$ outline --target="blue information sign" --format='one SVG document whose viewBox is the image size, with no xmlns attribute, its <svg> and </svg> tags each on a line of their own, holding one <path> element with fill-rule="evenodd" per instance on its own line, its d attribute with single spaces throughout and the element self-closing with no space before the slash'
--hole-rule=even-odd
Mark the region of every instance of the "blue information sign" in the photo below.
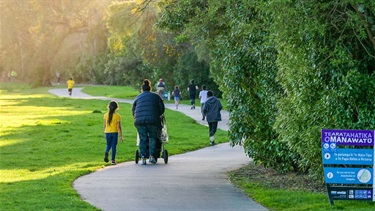
<svg viewBox="0 0 375 211">
<path fill-rule="evenodd" d="M 373 172 L 372 168 L 335 168 L 325 167 L 324 170 L 325 180 L 327 184 L 373 184 L 373 177 L 372 172 Z"/>
<path fill-rule="evenodd" d="M 373 165 L 374 163 L 373 159 L 374 155 L 374 150 L 372 149 L 337 149 L 334 151 L 322 149 L 322 156 L 323 164 L 343 164 L 350 165 L 348 164 L 363 165 Z"/>
<path fill-rule="evenodd" d="M 322 154 L 322 161 L 324 168 L 324 176 L 331 205 L 333 205 L 333 200 L 370 200 L 375 201 L 375 188 L 373 184 L 375 177 L 375 172 L 373 168 L 375 165 L 375 153 L 374 149 L 375 137 L 375 130 L 350 130 L 328 129 L 323 129 L 321 134 Z M 343 165 L 349 165 L 351 166 L 343 169 Z"/>
</svg>

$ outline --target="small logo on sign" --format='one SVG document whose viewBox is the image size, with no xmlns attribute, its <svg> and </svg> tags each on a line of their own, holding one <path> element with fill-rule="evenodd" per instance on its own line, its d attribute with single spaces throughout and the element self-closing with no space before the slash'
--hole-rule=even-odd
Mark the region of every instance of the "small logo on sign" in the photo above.
<svg viewBox="0 0 375 211">
<path fill-rule="evenodd" d="M 328 160 L 328 159 L 332 158 L 331 157 L 330 153 L 325 153 L 324 158 Z"/>
</svg>

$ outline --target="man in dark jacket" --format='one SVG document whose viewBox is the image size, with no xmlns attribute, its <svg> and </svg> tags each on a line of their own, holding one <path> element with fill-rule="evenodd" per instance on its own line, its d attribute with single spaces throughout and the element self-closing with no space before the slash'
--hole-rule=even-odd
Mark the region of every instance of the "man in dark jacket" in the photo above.
<svg viewBox="0 0 375 211">
<path fill-rule="evenodd" d="M 161 121 L 160 117 L 164 112 L 165 108 L 162 100 L 159 95 L 151 92 L 151 85 L 150 81 L 146 79 L 142 86 L 142 93 L 138 95 L 135 99 L 132 107 L 132 111 L 134 119 L 134 124 L 137 129 L 139 135 L 140 141 L 140 150 L 142 158 L 142 165 L 146 164 L 145 156 L 149 155 L 149 163 L 156 163 L 155 156 L 155 150 L 158 139 L 158 132 L 161 127 Z M 149 152 L 146 151 L 147 145 L 147 141 L 149 141 Z"/>
<path fill-rule="evenodd" d="M 211 90 L 207 92 L 207 97 L 208 97 L 205 103 L 204 102 L 203 112 L 206 117 L 209 127 L 209 131 L 210 141 L 211 145 L 214 145 L 214 136 L 217 130 L 217 128 L 218 122 L 222 120 L 220 111 L 222 110 L 222 105 L 219 99 L 215 97 L 212 91 Z"/>
<path fill-rule="evenodd" d="M 189 96 L 191 105 L 191 109 L 195 109 L 195 104 L 196 92 L 198 88 L 197 84 L 196 86 L 193 79 L 192 81 L 191 79 L 190 84 L 187 89 L 188 93 L 189 91 Z"/>
</svg>

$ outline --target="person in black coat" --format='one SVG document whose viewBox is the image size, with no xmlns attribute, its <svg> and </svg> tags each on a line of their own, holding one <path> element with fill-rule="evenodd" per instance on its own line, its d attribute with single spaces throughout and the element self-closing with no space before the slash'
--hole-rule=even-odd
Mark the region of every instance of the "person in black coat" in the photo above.
<svg viewBox="0 0 375 211">
<path fill-rule="evenodd" d="M 187 89 L 188 93 L 189 91 L 189 96 L 191 105 L 191 109 L 195 109 L 195 104 L 196 92 L 198 88 L 198 87 L 194 82 L 194 80 L 192 80 L 191 79 L 190 84 Z"/>
<path fill-rule="evenodd" d="M 211 145 L 214 145 L 214 136 L 217 130 L 218 122 L 222 120 L 220 111 L 222 110 L 222 105 L 219 99 L 214 96 L 213 91 L 212 92 L 211 90 L 207 92 L 207 97 L 208 97 L 205 103 L 204 102 L 203 112 L 206 117 L 209 127 L 209 131 L 210 141 Z"/>
<path fill-rule="evenodd" d="M 164 114 L 165 108 L 163 101 L 158 94 L 151 92 L 151 84 L 149 80 L 145 79 L 142 85 L 142 93 L 137 96 L 134 101 L 132 108 L 132 112 L 134 119 L 134 124 L 137 129 L 139 135 L 140 141 L 139 145 L 142 159 L 142 165 L 147 164 L 145 159 L 149 154 L 149 163 L 156 163 L 155 156 L 156 149 L 156 145 L 158 140 L 158 132 L 161 128 L 161 124 L 160 115 Z M 149 141 L 149 152 L 147 152 L 147 141 Z"/>
</svg>

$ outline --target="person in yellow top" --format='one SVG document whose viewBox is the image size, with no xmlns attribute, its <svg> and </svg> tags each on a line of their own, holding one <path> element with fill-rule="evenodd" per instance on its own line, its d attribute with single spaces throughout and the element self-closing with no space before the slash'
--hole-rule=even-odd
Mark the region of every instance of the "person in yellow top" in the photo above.
<svg viewBox="0 0 375 211">
<path fill-rule="evenodd" d="M 71 77 L 67 82 L 69 96 L 73 95 L 72 94 L 72 90 L 74 86 L 74 84 L 75 84 L 73 79 Z"/>
<path fill-rule="evenodd" d="M 112 160 L 111 164 L 116 166 L 116 160 L 115 162 L 116 154 L 116 149 L 118 141 L 118 137 L 120 133 L 120 139 L 123 143 L 123 139 L 121 125 L 121 117 L 120 115 L 116 113 L 116 111 L 119 107 L 117 102 L 115 101 L 111 101 L 108 106 L 108 111 L 104 116 L 104 130 L 106 141 L 106 145 L 104 161 L 107 162 L 110 160 L 108 158 L 109 152 L 112 148 Z"/>
</svg>

